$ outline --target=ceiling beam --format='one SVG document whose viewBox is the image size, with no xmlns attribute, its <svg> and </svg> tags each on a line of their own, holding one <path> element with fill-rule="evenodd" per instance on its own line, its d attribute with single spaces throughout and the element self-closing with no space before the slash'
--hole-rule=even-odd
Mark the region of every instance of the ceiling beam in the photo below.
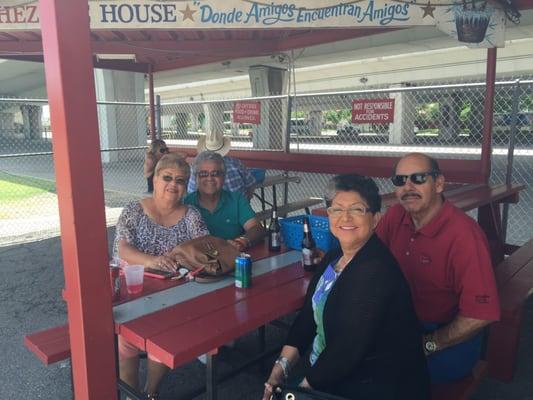
<svg viewBox="0 0 533 400">
<path fill-rule="evenodd" d="M 331 29 L 315 30 L 297 35 L 292 35 L 280 41 L 278 51 L 284 51 L 327 43 L 334 42 L 388 32 L 399 29 L 385 28 L 370 28 L 360 29 Z"/>
</svg>

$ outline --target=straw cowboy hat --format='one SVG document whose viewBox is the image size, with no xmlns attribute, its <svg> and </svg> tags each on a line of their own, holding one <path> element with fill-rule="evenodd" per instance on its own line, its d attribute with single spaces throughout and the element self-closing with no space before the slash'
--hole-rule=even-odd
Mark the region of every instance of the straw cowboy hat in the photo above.
<svg viewBox="0 0 533 400">
<path fill-rule="evenodd" d="M 197 144 L 197 148 L 198 152 L 207 151 L 212 151 L 224 156 L 229 152 L 231 144 L 231 139 L 220 134 L 211 132 L 207 132 L 205 136 L 200 137 Z"/>
</svg>

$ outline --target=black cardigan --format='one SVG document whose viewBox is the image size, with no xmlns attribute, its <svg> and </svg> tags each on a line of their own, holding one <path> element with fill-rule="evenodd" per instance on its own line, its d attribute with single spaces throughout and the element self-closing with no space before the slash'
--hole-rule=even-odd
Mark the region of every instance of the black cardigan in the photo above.
<svg viewBox="0 0 533 400">
<path fill-rule="evenodd" d="M 379 400 L 397 399 L 424 400 L 430 398 L 429 378 L 425 357 L 423 353 L 420 326 L 414 310 L 408 285 L 391 253 L 378 237 L 374 234 L 344 269 L 328 296 L 323 316 L 326 346 L 314 365 L 307 370 L 305 376 L 312 387 L 318 390 L 354 399 L 362 398 L 361 383 L 373 383 L 384 390 Z M 311 345 L 316 333 L 316 325 L 313 317 L 312 298 L 318 281 L 328 264 L 341 256 L 343 252 L 339 249 L 327 253 L 310 283 L 304 305 L 290 330 L 286 344 L 298 348 L 299 354 L 304 355 Z"/>
</svg>

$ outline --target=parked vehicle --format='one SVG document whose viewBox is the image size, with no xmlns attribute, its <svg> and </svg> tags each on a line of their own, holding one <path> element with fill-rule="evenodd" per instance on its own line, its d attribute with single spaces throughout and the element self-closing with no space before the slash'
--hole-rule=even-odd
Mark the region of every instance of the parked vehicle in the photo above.
<svg viewBox="0 0 533 400">
<path fill-rule="evenodd" d="M 293 135 L 297 135 L 301 136 L 306 135 L 310 135 L 311 131 L 309 126 L 307 122 L 304 118 L 292 118 L 290 124 L 290 134 Z"/>
<path fill-rule="evenodd" d="M 533 112 L 522 112 L 517 114 L 516 119 L 516 126 L 519 133 L 524 134 L 533 134 Z M 504 114 L 498 114 L 494 115 L 493 125 L 493 129 L 494 133 L 509 133 L 512 123 L 513 119 L 511 113 Z"/>
<path fill-rule="evenodd" d="M 337 126 L 337 131 L 336 131 L 338 136 L 355 136 L 361 133 L 361 130 L 358 125 L 356 125 L 352 123 L 339 123 Z"/>
</svg>

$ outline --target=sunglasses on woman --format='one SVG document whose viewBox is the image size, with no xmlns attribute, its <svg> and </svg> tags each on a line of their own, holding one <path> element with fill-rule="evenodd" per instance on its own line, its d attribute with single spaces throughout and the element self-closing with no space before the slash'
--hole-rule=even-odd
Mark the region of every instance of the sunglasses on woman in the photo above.
<svg viewBox="0 0 533 400">
<path fill-rule="evenodd" d="M 167 148 L 160 148 L 160 153 L 165 154 L 163 153 L 168 153 L 169 151 L 169 149 Z"/>
<path fill-rule="evenodd" d="M 163 175 L 161 178 L 166 182 L 169 183 L 173 181 L 178 185 L 186 185 L 188 180 L 180 177 L 173 178 L 172 176 L 167 175 Z"/>
<path fill-rule="evenodd" d="M 424 184 L 429 176 L 436 178 L 440 173 L 435 171 L 431 171 L 429 172 L 423 172 L 415 173 L 408 175 L 394 175 L 391 179 L 394 186 L 400 187 L 406 184 L 408 179 L 413 183 L 417 185 Z"/>
<path fill-rule="evenodd" d="M 198 176 L 199 178 L 216 177 L 222 177 L 224 174 L 224 172 L 220 170 L 215 170 L 215 171 L 208 172 L 210 171 L 200 171 L 198 172 Z"/>
</svg>

